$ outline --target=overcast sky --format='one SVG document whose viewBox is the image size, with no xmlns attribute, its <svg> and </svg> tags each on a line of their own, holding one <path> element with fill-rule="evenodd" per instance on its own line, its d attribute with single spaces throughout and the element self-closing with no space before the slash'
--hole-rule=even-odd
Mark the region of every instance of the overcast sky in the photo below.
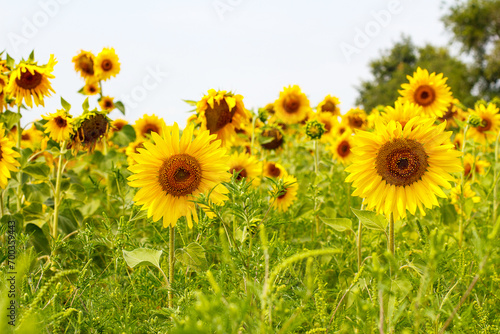
<svg viewBox="0 0 500 334">
<path fill-rule="evenodd" d="M 8 1 L 3 0 L 0 44 L 14 59 L 27 58 L 33 48 L 39 64 L 45 64 L 53 53 L 58 61 L 52 82 L 56 94 L 46 99 L 46 106 L 23 112 L 23 124 L 38 118 L 43 114 L 60 108 L 60 95 L 73 105 L 73 115 L 79 115 L 85 97 L 77 92 L 84 84 L 83 80 L 75 71 L 71 60 L 81 49 L 98 53 L 104 47 L 114 47 L 121 63 L 121 73 L 103 84 L 103 92 L 127 104 L 126 119 L 133 122 L 144 114 L 157 114 L 170 124 L 175 121 L 184 127 L 190 108 L 182 99 L 198 100 L 211 88 L 233 91 L 244 96 L 244 103 L 248 109 L 260 107 L 275 100 L 284 86 L 297 83 L 308 96 L 312 106 L 316 106 L 328 93 L 340 98 L 342 114 L 355 107 L 356 87 L 362 79 L 369 78 L 368 62 L 379 56 L 381 51 L 388 48 L 404 34 L 410 35 L 418 46 L 427 43 L 445 46 L 450 39 L 440 19 L 451 1 L 421 0 L 390 1 L 360 0 L 352 1 L 232 0 L 158 1 L 37 0 Z M 91 106 L 97 106 L 97 97 L 90 97 Z M 118 110 L 109 114 L 112 119 L 120 117 Z"/>
</svg>

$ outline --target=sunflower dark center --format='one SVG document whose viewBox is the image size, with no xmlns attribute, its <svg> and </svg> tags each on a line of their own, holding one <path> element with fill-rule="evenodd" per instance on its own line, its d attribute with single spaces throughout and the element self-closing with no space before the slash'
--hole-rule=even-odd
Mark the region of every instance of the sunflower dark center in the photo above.
<svg viewBox="0 0 500 334">
<path fill-rule="evenodd" d="M 268 164 L 268 168 L 267 170 L 269 175 L 276 178 L 280 176 L 281 174 L 281 170 L 279 168 L 278 169 L 274 163 L 270 163 Z"/>
<path fill-rule="evenodd" d="M 227 102 L 223 98 L 219 103 L 215 102 L 213 109 L 209 104 L 205 112 L 207 124 L 207 128 L 211 134 L 216 134 L 220 130 L 224 128 L 227 124 L 232 123 L 233 116 L 236 112 L 236 106 L 230 110 Z"/>
<path fill-rule="evenodd" d="M 83 72 L 90 75 L 94 75 L 94 64 L 92 58 L 91 58 L 87 56 L 83 56 L 78 59 L 78 66 L 82 71 Z"/>
<path fill-rule="evenodd" d="M 34 74 L 31 74 L 29 70 L 26 69 L 25 73 L 21 71 L 21 75 L 20 78 L 16 78 L 16 85 L 24 89 L 29 90 L 33 89 L 39 86 L 42 80 L 43 76 L 39 72 L 35 71 L 34 70 Z"/>
<path fill-rule="evenodd" d="M 466 165 L 465 163 L 464 170 L 464 176 L 467 180 L 471 175 L 471 172 L 472 168 L 470 164 L 468 162 Z"/>
<path fill-rule="evenodd" d="M 454 106 L 453 103 L 450 103 L 450 104 L 448 107 L 447 111 L 443 116 L 438 119 L 442 121 L 446 120 L 449 120 L 453 118 L 457 112 L 458 111 L 454 110 Z"/>
<path fill-rule="evenodd" d="M 339 134 L 342 135 L 346 130 L 346 128 L 344 127 L 340 127 L 339 130 Z"/>
<path fill-rule="evenodd" d="M 144 148 L 144 143 L 142 142 L 138 144 L 137 144 L 134 149 L 134 153 L 139 153 L 138 150 L 139 149 Z"/>
<path fill-rule="evenodd" d="M 248 176 L 245 168 L 240 166 L 236 166 L 236 167 L 230 169 L 229 171 L 231 174 L 236 173 L 237 173 L 236 180 L 239 181 Z"/>
<path fill-rule="evenodd" d="M 188 154 L 175 154 L 167 159 L 161 166 L 159 170 L 159 183 L 163 190 L 168 194 L 179 197 L 189 195 L 196 191 L 201 183 L 202 173 L 201 167 L 196 158 Z"/>
<path fill-rule="evenodd" d="M 325 122 L 323 122 L 323 123 L 325 127 L 325 133 L 329 133 L 331 131 L 332 127 L 332 126 L 331 122 L 327 121 Z"/>
<path fill-rule="evenodd" d="M 490 119 L 485 118 L 483 119 L 482 120 L 482 125 L 477 127 L 477 131 L 481 132 L 485 132 L 490 130 L 492 126 L 492 123 Z"/>
<path fill-rule="evenodd" d="M 380 149 L 376 158 L 376 169 L 378 173 L 388 184 L 398 186 L 406 186 L 418 181 L 425 173 L 428 165 L 427 160 L 427 155 L 423 146 L 418 142 L 412 139 L 399 138 L 386 143 Z"/>
<path fill-rule="evenodd" d="M 364 120 L 358 115 L 353 115 L 348 118 L 349 125 L 351 128 L 355 128 L 358 129 L 362 127 L 364 123 Z"/>
<path fill-rule="evenodd" d="M 98 90 L 97 89 L 94 85 L 90 85 L 88 89 L 89 89 L 89 92 L 94 93 Z"/>
<path fill-rule="evenodd" d="M 331 101 L 327 101 L 322 107 L 321 110 L 324 112 L 329 112 L 334 113 L 336 109 L 336 105 L 332 102 Z"/>
<path fill-rule="evenodd" d="M 277 198 L 277 199 L 281 199 L 285 197 L 287 193 L 287 190 L 289 190 L 285 188 Z"/>
<path fill-rule="evenodd" d="M 267 139 L 272 139 L 273 140 L 267 141 L 263 144 L 261 144 L 262 147 L 269 150 L 273 150 L 278 148 L 281 147 L 284 141 L 282 133 L 277 129 L 271 129 L 267 130 L 262 131 L 262 137 L 266 138 Z"/>
<path fill-rule="evenodd" d="M 25 133 L 23 133 L 21 137 L 21 139 L 27 141 L 31 140 L 31 136 L 29 134 Z"/>
<path fill-rule="evenodd" d="M 300 101 L 294 96 L 290 96 L 292 97 L 288 97 L 284 102 L 283 106 L 286 112 L 291 114 L 296 113 L 299 109 L 300 105 Z"/>
<path fill-rule="evenodd" d="M 60 116 L 56 116 L 58 117 L 54 118 L 54 121 L 59 128 L 63 128 L 67 126 L 67 120 Z"/>
<path fill-rule="evenodd" d="M 151 134 L 153 132 L 159 133 L 159 131 L 158 127 L 154 124 L 147 124 L 142 128 L 143 135 L 147 134 Z"/>
<path fill-rule="evenodd" d="M 337 147 L 337 153 L 343 158 L 347 157 L 350 153 L 351 152 L 350 147 L 351 149 L 349 142 L 345 140 L 341 141 Z"/>
<path fill-rule="evenodd" d="M 105 108 L 105 109 L 109 109 L 113 107 L 113 102 L 109 100 L 106 100 L 104 104 Z"/>
<path fill-rule="evenodd" d="M 2 156 L 3 153 L 2 150 L 2 146 L 0 144 L 0 161 L 2 161 L 3 154 Z"/>
<path fill-rule="evenodd" d="M 101 64 L 101 68 L 105 71 L 109 71 L 113 68 L 113 64 L 111 60 L 107 59 L 103 60 Z"/>
<path fill-rule="evenodd" d="M 429 105 L 433 103 L 435 99 L 436 96 L 435 91 L 431 86 L 427 85 L 420 85 L 416 90 L 414 94 L 414 99 L 416 103 L 424 107 Z"/>
</svg>

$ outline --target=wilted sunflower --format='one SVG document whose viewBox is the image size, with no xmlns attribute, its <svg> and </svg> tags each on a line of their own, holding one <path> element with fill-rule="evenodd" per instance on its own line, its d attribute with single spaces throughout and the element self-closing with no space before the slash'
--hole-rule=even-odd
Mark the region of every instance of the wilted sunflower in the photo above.
<svg viewBox="0 0 500 334">
<path fill-rule="evenodd" d="M 281 193 L 276 198 L 272 206 L 277 209 L 281 212 L 286 212 L 291 205 L 297 197 L 298 186 L 297 179 L 293 176 L 289 175 L 285 175 L 282 177 L 283 187 Z M 278 189 L 274 188 L 273 191 L 274 192 L 278 191 Z"/>
<path fill-rule="evenodd" d="M 146 137 L 146 135 L 150 135 L 153 133 L 158 133 L 161 137 L 163 129 L 166 125 L 163 118 L 158 118 L 155 114 L 149 115 L 146 114 L 141 118 L 135 121 L 134 127 L 137 137 Z"/>
<path fill-rule="evenodd" d="M 287 174 L 287 173 L 285 169 L 281 164 L 273 162 L 266 162 L 263 168 L 263 176 L 264 176 L 277 179 L 282 177 Z"/>
<path fill-rule="evenodd" d="M 16 172 L 18 171 L 16 167 L 20 166 L 20 163 L 14 159 L 20 157 L 20 154 L 12 149 L 16 143 L 5 136 L 5 129 L 3 128 L 3 124 L 0 123 L 0 187 L 5 190 L 9 178 L 11 177 L 10 172 Z"/>
<path fill-rule="evenodd" d="M 338 106 L 340 103 L 339 99 L 335 96 L 327 95 L 322 102 L 319 103 L 317 107 L 317 112 L 320 113 L 331 113 L 332 115 L 339 116 L 341 115 L 340 110 Z"/>
<path fill-rule="evenodd" d="M 75 65 L 75 71 L 79 73 L 85 79 L 94 77 L 94 70 L 95 56 L 90 52 L 81 50 L 81 52 L 77 55 L 72 58 L 72 61 Z"/>
<path fill-rule="evenodd" d="M 283 147 L 284 141 L 284 136 L 282 130 L 277 126 L 266 126 L 261 129 L 259 138 L 259 142 L 264 149 L 269 150 L 276 150 Z"/>
<path fill-rule="evenodd" d="M 88 80 L 87 80 L 85 85 L 82 89 L 81 92 L 85 95 L 90 95 L 88 96 L 99 94 L 101 91 L 101 89 L 98 81 L 94 79 L 90 79 Z"/>
<path fill-rule="evenodd" d="M 110 126 L 110 120 L 104 112 L 98 111 L 96 109 L 92 111 L 85 110 L 83 114 L 78 117 L 74 120 L 74 124 L 75 134 L 73 135 L 72 142 L 68 147 L 72 147 L 75 153 L 80 150 L 84 151 L 88 150 L 89 154 L 93 152 L 97 144 L 101 142 L 102 139 L 106 137 Z"/>
<path fill-rule="evenodd" d="M 450 89 L 446 84 L 447 77 L 443 78 L 443 74 L 441 73 L 437 75 L 433 72 L 431 75 L 426 69 L 422 70 L 419 66 L 411 78 L 408 74 L 407 78 L 410 82 L 400 85 L 403 89 L 398 91 L 401 95 L 400 99 L 404 101 L 408 101 L 416 104 L 422 106 L 424 113 L 430 117 L 442 117 L 447 111 L 449 105 L 453 99 Z"/>
<path fill-rule="evenodd" d="M 21 61 L 11 73 L 6 91 L 9 96 L 15 99 L 17 105 L 21 105 L 24 101 L 30 108 L 33 107 L 33 100 L 37 106 L 41 105 L 44 106 L 44 96 L 50 96 L 51 92 L 55 92 L 52 87 L 49 79 L 54 78 L 53 72 L 54 66 L 57 62 L 54 57 L 54 55 L 51 55 L 49 61 L 46 65 L 38 66 L 36 63 Z"/>
<path fill-rule="evenodd" d="M 241 180 L 245 179 L 249 182 L 254 186 L 258 186 L 260 183 L 259 177 L 262 170 L 261 164 L 256 157 L 251 155 L 247 153 L 235 153 L 230 156 L 229 161 L 229 171 L 231 174 L 236 173 L 237 175 L 236 180 L 240 181 Z"/>
<path fill-rule="evenodd" d="M 404 130 L 399 122 L 391 121 L 386 125 L 381 122 L 377 122 L 375 132 L 358 131 L 354 139 L 355 146 L 352 150 L 354 154 L 353 163 L 345 170 L 351 174 L 346 178 L 346 182 L 351 182 L 355 190 L 352 195 L 362 197 L 368 209 L 376 208 L 376 212 L 387 215 L 394 214 L 394 219 L 405 218 L 407 209 L 414 215 L 417 206 L 425 216 L 423 205 L 428 208 L 439 205 L 436 196 L 447 198 L 440 187 L 451 188 L 449 181 L 455 181 L 449 173 L 463 171 L 459 157 L 462 153 L 455 150 L 449 139 L 452 132 L 444 132 L 445 124 L 433 125 L 434 119 L 415 117 L 408 121 Z"/>
<path fill-rule="evenodd" d="M 114 48 L 104 48 L 97 56 L 95 59 L 94 68 L 95 75 L 98 80 L 107 80 L 112 77 L 115 77 L 120 71 L 120 66 L 119 59 L 115 52 Z"/>
<path fill-rule="evenodd" d="M 478 116 L 482 121 L 480 126 L 476 127 L 470 127 L 467 134 L 468 137 L 472 137 L 475 141 L 481 144 L 493 143 L 496 139 L 497 134 L 500 129 L 500 114 L 498 114 L 499 110 L 495 104 L 490 103 L 486 106 L 482 104 L 476 105 L 475 110 L 469 109 L 471 115 Z"/>
<path fill-rule="evenodd" d="M 8 84 L 8 76 L 4 75 L 1 72 L 0 74 L 0 114 L 6 108 L 8 104 L 7 104 L 5 91 Z"/>
<path fill-rule="evenodd" d="M 193 221 L 198 222 L 195 203 L 191 201 L 201 193 L 207 194 L 211 191 L 209 199 L 215 203 L 220 204 L 228 198 L 225 194 L 229 191 L 220 182 L 230 180 L 230 174 L 228 173 L 226 149 L 220 147 L 222 142 L 216 139 L 216 135 L 210 135 L 209 131 L 203 131 L 193 140 L 193 126 L 188 126 L 183 132 L 179 142 L 179 126 L 175 122 L 173 127 L 166 128 L 162 137 L 153 131 L 152 136 L 155 143 L 145 142 L 143 149 L 139 149 L 139 153 L 133 156 L 137 164 L 129 167 L 130 171 L 135 173 L 128 178 L 131 187 L 141 187 L 134 197 L 135 205 L 142 205 L 142 210 L 148 210 L 148 217 L 152 216 L 154 221 L 163 218 L 163 227 L 174 226 L 180 217 L 186 216 L 189 228 L 193 227 Z"/>
<path fill-rule="evenodd" d="M 310 104 L 307 96 L 303 93 L 298 85 L 293 85 L 295 86 L 284 87 L 283 91 L 281 91 L 278 99 L 274 103 L 274 109 L 277 117 L 282 121 L 287 124 L 294 124 L 299 123 L 303 121 L 307 118 L 308 114 L 311 110 Z"/>
<path fill-rule="evenodd" d="M 114 102 L 113 103 L 114 97 L 104 96 L 98 100 L 99 105 L 103 111 L 111 112 L 115 107 Z"/>
<path fill-rule="evenodd" d="M 412 118 L 416 116 L 422 115 L 422 111 L 423 111 L 422 107 L 411 102 L 398 100 L 395 103 L 395 107 L 388 106 L 384 108 L 384 112 L 382 115 L 383 118 L 387 123 L 393 120 L 400 123 L 403 129 L 408 121 Z"/>
<path fill-rule="evenodd" d="M 366 129 L 368 124 L 367 121 L 367 116 L 365 111 L 359 108 L 354 108 L 349 110 L 346 114 L 342 116 L 342 125 L 343 123 L 346 127 L 347 126 L 353 130 L 355 129 L 362 130 Z"/>
<path fill-rule="evenodd" d="M 74 132 L 73 125 L 73 120 L 71 116 L 63 108 L 55 113 L 51 113 L 47 116 L 42 115 L 42 118 L 48 121 L 44 126 L 46 128 L 45 133 L 48 133 L 51 139 L 55 141 L 60 142 L 66 141 L 70 139 Z"/>
<path fill-rule="evenodd" d="M 479 175 L 483 175 L 485 172 L 485 168 L 489 167 L 490 163 L 487 161 L 483 160 L 478 156 L 474 157 L 472 154 L 468 153 L 463 157 L 464 175 L 465 179 L 469 179 L 472 175 L 472 171 L 474 168 L 474 174 Z"/>
<path fill-rule="evenodd" d="M 347 133 L 337 138 L 329 148 L 329 149 L 333 154 L 333 158 L 344 165 L 347 165 L 351 163 L 353 156 L 351 149 L 352 149 L 354 145 L 353 142 L 353 138 L 352 134 Z"/>
<path fill-rule="evenodd" d="M 243 102 L 243 96 L 239 95 L 235 95 L 229 92 L 223 91 L 217 91 L 210 89 L 207 94 L 197 103 L 197 112 L 201 121 L 201 131 L 209 130 L 211 134 L 216 134 L 222 141 L 224 145 L 226 141 L 230 141 L 236 134 L 235 130 L 241 127 L 251 117 L 245 108 Z"/>
</svg>

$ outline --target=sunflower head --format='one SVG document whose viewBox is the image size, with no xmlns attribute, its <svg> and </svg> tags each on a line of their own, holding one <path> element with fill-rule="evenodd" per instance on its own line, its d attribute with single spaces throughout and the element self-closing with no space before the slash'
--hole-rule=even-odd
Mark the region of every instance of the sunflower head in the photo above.
<svg viewBox="0 0 500 334">
<path fill-rule="evenodd" d="M 251 155 L 247 153 L 235 153 L 230 156 L 229 161 L 229 172 L 236 175 L 236 180 L 240 181 L 244 179 L 251 183 L 253 186 L 257 186 L 261 183 L 259 177 L 262 170 L 261 164 L 256 157 Z"/>
<path fill-rule="evenodd" d="M 75 65 L 75 71 L 79 73 L 85 79 L 89 78 L 93 78 L 95 73 L 94 72 L 95 56 L 90 52 L 81 50 L 79 54 L 73 57 L 72 61 Z"/>
<path fill-rule="evenodd" d="M 447 121 L 447 129 L 455 128 L 459 127 L 456 121 L 457 120 L 464 122 L 467 120 L 467 116 L 465 112 L 464 112 L 458 99 L 453 99 L 451 103 L 448 106 L 447 110 L 443 115 L 443 116 L 438 118 L 438 121 L 443 122 Z"/>
<path fill-rule="evenodd" d="M 422 107 L 409 101 L 405 101 L 397 100 L 394 107 L 388 106 L 384 108 L 384 112 L 382 115 L 383 118 L 387 123 L 393 120 L 401 124 L 402 128 L 404 128 L 407 122 L 412 118 L 418 116 L 422 114 Z"/>
<path fill-rule="evenodd" d="M 130 142 L 126 149 L 125 153 L 127 156 L 127 161 L 130 167 L 131 166 L 137 163 L 134 158 L 135 153 L 136 154 L 140 152 L 137 150 L 144 148 L 144 142 L 146 141 L 145 138 L 139 137 L 134 142 Z"/>
<path fill-rule="evenodd" d="M 43 119 L 47 120 L 47 123 L 44 125 L 45 129 L 45 133 L 48 133 L 49 137 L 55 141 L 60 142 L 66 141 L 70 139 L 74 132 L 73 125 L 73 118 L 66 110 L 62 109 L 54 113 L 50 113 L 46 116 L 41 115 Z"/>
<path fill-rule="evenodd" d="M 104 96 L 98 100 L 99 105 L 103 111 L 110 112 L 115 108 L 114 101 L 113 103 L 114 97 Z"/>
<path fill-rule="evenodd" d="M 353 135 L 347 133 L 337 138 L 329 148 L 333 155 L 333 158 L 344 165 L 347 165 L 351 163 L 353 156 L 351 149 L 354 147 L 353 140 Z"/>
<path fill-rule="evenodd" d="M 357 129 L 362 130 L 366 129 L 368 124 L 367 121 L 367 116 L 365 111 L 359 108 L 353 108 L 355 109 L 350 109 L 346 114 L 342 116 L 342 123 L 352 129 Z"/>
<path fill-rule="evenodd" d="M 149 136 L 153 133 L 157 133 L 161 136 L 163 134 L 163 130 L 166 126 L 165 122 L 162 118 L 158 118 L 155 114 L 149 115 L 146 114 L 141 118 L 135 121 L 134 127 L 137 137 L 145 138 Z"/>
<path fill-rule="evenodd" d="M 397 91 L 401 94 L 400 100 L 404 101 L 408 101 L 416 104 L 422 107 L 425 114 L 430 117 L 441 117 L 446 113 L 449 106 L 453 99 L 450 89 L 446 84 L 447 78 L 441 73 L 437 75 L 434 72 L 430 74 L 426 69 L 422 70 L 419 66 L 412 76 L 407 76 L 409 83 L 402 84 L 402 90 Z"/>
<path fill-rule="evenodd" d="M 279 126 L 266 126 L 261 129 L 260 135 L 258 139 L 262 147 L 266 150 L 276 150 L 282 148 L 284 144 L 284 136 L 282 131 Z"/>
<path fill-rule="evenodd" d="M 272 206 L 276 209 L 281 212 L 286 212 L 295 200 L 297 197 L 297 192 L 299 187 L 297 181 L 296 177 L 289 175 L 285 175 L 275 183 L 271 192 L 271 200 Z"/>
<path fill-rule="evenodd" d="M 294 124 L 299 123 L 305 120 L 309 113 L 311 109 L 309 101 L 306 95 L 303 93 L 298 85 L 293 85 L 295 86 L 284 87 L 283 91 L 280 92 L 280 96 L 274 103 L 274 109 L 276 113 L 277 118 L 287 124 Z"/>
<path fill-rule="evenodd" d="M 287 173 L 284 167 L 280 164 L 275 162 L 269 162 L 271 161 L 267 162 L 266 162 L 263 168 L 263 176 L 272 178 L 277 179 L 282 177 L 287 174 Z"/>
<path fill-rule="evenodd" d="M 116 76 L 120 71 L 120 64 L 119 59 L 115 52 L 114 48 L 104 48 L 97 56 L 95 60 L 94 67 L 95 76 L 99 80 L 107 80 L 111 78 Z"/>
<path fill-rule="evenodd" d="M 11 176 L 11 172 L 16 172 L 19 170 L 15 167 L 20 167 L 20 163 L 15 159 L 20 157 L 19 153 L 13 150 L 15 143 L 6 136 L 5 135 L 5 130 L 2 123 L 0 123 L 0 170 L 2 171 L 0 174 L 0 188 L 5 189 L 7 185 L 8 180 Z"/>
<path fill-rule="evenodd" d="M 82 151 L 88 151 L 89 154 L 93 152 L 97 144 L 101 142 L 102 139 L 106 137 L 111 123 L 111 120 L 107 117 L 105 112 L 97 111 L 97 109 L 91 111 L 87 109 L 85 112 L 74 120 L 74 126 L 75 132 L 72 137 L 72 141 L 69 146 L 73 148 L 74 154 L 81 150 Z"/>
<path fill-rule="evenodd" d="M 468 153 L 463 157 L 464 175 L 465 179 L 467 179 L 471 178 L 473 174 L 480 175 L 484 175 L 485 173 L 485 168 L 488 168 L 491 164 L 487 161 L 483 160 L 478 156 L 477 155 L 475 159 L 472 154 Z"/>
<path fill-rule="evenodd" d="M 96 95 L 100 93 L 101 92 L 101 88 L 99 84 L 99 81 L 93 78 L 91 78 L 87 80 L 84 87 L 82 88 L 80 92 L 87 96 Z"/>
<path fill-rule="evenodd" d="M 338 98 L 334 96 L 329 95 L 325 97 L 323 101 L 318 104 L 317 108 L 317 112 L 320 113 L 324 113 L 326 112 L 336 116 L 340 116 L 340 108 L 337 106 L 341 103 L 340 102 Z"/>
<path fill-rule="evenodd" d="M 467 133 L 471 137 L 477 142 L 481 144 L 493 143 L 496 139 L 497 134 L 500 128 L 500 118 L 499 109 L 494 103 L 490 103 L 486 106 L 483 104 L 477 104 L 474 110 L 469 109 L 470 113 L 469 122 L 472 125 Z"/>
</svg>

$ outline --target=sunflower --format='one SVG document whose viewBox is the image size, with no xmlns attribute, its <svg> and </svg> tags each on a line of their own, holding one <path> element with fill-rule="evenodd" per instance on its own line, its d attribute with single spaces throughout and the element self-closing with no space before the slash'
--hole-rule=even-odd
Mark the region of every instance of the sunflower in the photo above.
<svg viewBox="0 0 500 334">
<path fill-rule="evenodd" d="M 74 132 L 73 125 L 73 119 L 63 108 L 55 113 L 51 113 L 47 116 L 42 116 L 42 118 L 48 121 L 44 126 L 46 128 L 45 133 L 48 133 L 51 139 L 55 141 L 60 142 L 66 141 L 70 139 Z"/>
<path fill-rule="evenodd" d="M 335 138 L 339 136 L 341 136 L 345 134 L 352 134 L 354 130 L 347 125 L 342 122 L 341 123 L 337 123 L 332 131 L 332 137 Z"/>
<path fill-rule="evenodd" d="M 469 110 L 472 116 L 478 116 L 482 121 L 480 126 L 476 127 L 470 127 L 467 134 L 471 137 L 477 142 L 481 144 L 493 143 L 496 139 L 497 134 L 500 129 L 500 114 L 498 114 L 499 110 L 494 103 L 490 103 L 486 106 L 482 104 L 477 104 L 474 110 L 470 109 Z"/>
<path fill-rule="evenodd" d="M 325 128 L 325 132 L 321 138 L 321 142 L 325 142 L 325 143 L 333 140 L 336 136 L 336 134 L 334 130 L 339 124 L 337 117 L 337 116 L 332 113 L 328 112 L 324 112 L 320 113 L 316 113 L 314 117 L 317 120 L 323 124 Z"/>
<path fill-rule="evenodd" d="M 353 138 L 352 134 L 347 133 L 337 138 L 329 148 L 329 149 L 333 154 L 333 158 L 338 161 L 342 163 L 343 165 L 347 165 L 351 163 L 353 156 L 353 154 L 351 150 L 354 146 L 353 142 Z"/>
<path fill-rule="evenodd" d="M 407 78 L 410 82 L 400 85 L 403 89 L 398 91 L 402 97 L 399 98 L 402 100 L 412 102 L 422 107 L 425 114 L 430 117 L 442 117 L 447 111 L 449 105 L 453 99 L 450 89 L 446 84 L 447 77 L 443 78 L 443 74 L 441 73 L 437 75 L 433 72 L 431 75 L 426 69 L 422 70 L 419 66 L 411 78 L 408 74 Z"/>
<path fill-rule="evenodd" d="M 0 114 L 8 105 L 6 98 L 5 90 L 8 84 L 8 76 L 4 75 L 1 72 L 0 75 Z"/>
<path fill-rule="evenodd" d="M 261 163 L 257 159 L 256 157 L 251 155 L 247 153 L 235 153 L 230 156 L 229 161 L 229 172 L 237 174 L 236 179 L 238 181 L 245 179 L 249 182 L 254 186 L 258 186 L 260 184 L 260 180 L 258 177 L 260 176 L 262 169 Z"/>
<path fill-rule="evenodd" d="M 210 193 L 210 198 L 214 203 L 221 204 L 227 199 L 228 190 L 219 183 L 230 180 L 230 175 L 227 171 L 227 159 L 226 150 L 221 147 L 221 142 L 216 135 L 210 135 L 210 131 L 203 131 L 193 140 L 193 126 L 188 126 L 183 132 L 179 142 L 179 129 L 176 122 L 172 127 L 166 128 L 162 137 L 153 131 L 152 136 L 155 143 L 144 142 L 144 149 L 139 149 L 139 153 L 133 156 L 137 164 L 129 167 L 130 171 L 135 173 L 128 178 L 131 187 L 141 187 L 134 197 L 135 205 L 142 205 L 142 210 L 148 210 L 148 217 L 152 217 L 155 222 L 163 218 L 163 227 L 174 226 L 180 217 L 185 216 L 189 227 L 193 227 L 193 220 L 198 223 L 198 217 L 195 204 L 192 199 L 202 193 L 206 194 Z"/>
<path fill-rule="evenodd" d="M 447 129 L 455 128 L 459 127 L 456 121 L 457 118 L 460 122 L 465 122 L 467 119 L 467 113 L 462 110 L 459 100 L 454 98 L 450 104 L 449 104 L 446 112 L 445 112 L 443 116 L 438 118 L 438 121 L 442 122 L 447 121 Z"/>
<path fill-rule="evenodd" d="M 359 108 L 354 108 L 349 110 L 346 114 L 342 116 L 342 123 L 352 129 L 357 129 L 362 130 L 366 129 L 368 124 L 367 120 L 367 116 L 365 111 Z"/>
<path fill-rule="evenodd" d="M 50 96 L 51 92 L 55 92 L 52 87 L 49 79 L 56 78 L 52 74 L 54 66 L 57 62 L 52 54 L 47 65 L 39 66 L 35 63 L 21 61 L 11 73 L 6 91 L 10 97 L 14 98 L 17 105 L 21 105 L 24 101 L 31 109 L 33 106 L 33 100 L 37 106 L 41 105 L 44 106 L 44 96 Z"/>
<path fill-rule="evenodd" d="M 101 91 L 101 89 L 98 81 L 94 79 L 90 79 L 88 80 L 87 80 L 85 85 L 82 89 L 81 92 L 85 95 L 96 95 L 100 93 Z"/>
<path fill-rule="evenodd" d="M 286 170 L 285 169 L 281 164 L 273 162 L 266 162 L 263 168 L 263 176 L 264 176 L 277 179 L 282 177 L 287 174 Z"/>
<path fill-rule="evenodd" d="M 21 148 L 29 148 L 33 150 L 37 150 L 40 149 L 43 143 L 43 132 L 37 129 L 34 123 L 31 128 L 22 130 L 21 141 Z M 18 134 L 17 130 L 17 126 L 14 126 L 10 131 L 9 136 L 12 141 L 16 142 Z"/>
<path fill-rule="evenodd" d="M 81 50 L 81 52 L 77 55 L 72 58 L 72 61 L 75 65 L 75 71 L 80 73 L 81 76 L 86 79 L 94 77 L 94 72 L 95 56 L 90 52 Z"/>
<path fill-rule="evenodd" d="M 352 195 L 364 198 L 364 202 L 368 209 L 376 208 L 376 212 L 387 215 L 394 214 L 394 219 L 405 218 L 407 209 L 413 214 L 418 206 L 423 216 L 425 214 L 422 204 L 429 209 L 434 205 L 439 206 L 436 196 L 447 198 L 440 187 L 451 188 L 449 181 L 455 181 L 449 173 L 463 171 L 460 160 L 461 152 L 455 150 L 453 144 L 448 140 L 453 132 L 444 132 L 445 124 L 433 125 L 434 119 L 415 117 L 408 121 L 403 129 L 400 123 L 391 120 L 387 125 L 377 121 L 375 132 L 358 131 L 354 139 L 353 162 L 346 170 L 349 174 L 345 182 L 351 182 L 356 189 Z"/>
<path fill-rule="evenodd" d="M 287 211 L 288 209 L 297 197 L 298 186 L 297 179 L 293 176 L 289 175 L 285 175 L 279 180 L 282 181 L 282 187 L 277 188 L 275 187 L 273 190 L 274 193 L 281 188 L 281 191 L 272 204 L 273 208 L 276 208 L 278 211 L 283 212 Z"/>
<path fill-rule="evenodd" d="M 384 108 L 384 112 L 382 115 L 383 118 L 387 123 L 393 120 L 400 123 L 403 129 L 408 121 L 413 117 L 421 115 L 423 111 L 422 107 L 409 101 L 405 101 L 397 100 L 395 103 L 395 107 L 388 106 Z"/>
<path fill-rule="evenodd" d="M 6 188 L 9 178 L 11 177 L 10 172 L 15 172 L 19 171 L 15 168 L 20 166 L 20 163 L 14 158 L 19 158 L 20 154 L 12 149 L 15 145 L 14 141 L 5 136 L 5 129 L 3 128 L 3 124 L 0 123 L 0 186 L 2 189 Z"/>
<path fill-rule="evenodd" d="M 467 180 L 468 179 L 473 175 L 472 171 L 474 168 L 474 174 L 480 175 L 484 175 L 485 171 L 485 168 L 489 167 L 490 165 L 489 161 L 481 160 L 477 155 L 475 159 L 472 154 L 468 153 L 464 156 L 463 160 L 464 172 L 464 176 Z"/>
<path fill-rule="evenodd" d="M 453 139 L 453 144 L 454 144 L 456 149 L 460 151 L 462 150 L 463 142 L 463 134 L 461 132 L 457 132 L 459 133 L 456 133 Z"/>
<path fill-rule="evenodd" d="M 283 91 L 281 91 L 278 99 L 274 103 L 275 115 L 286 124 L 294 124 L 299 123 L 303 121 L 307 118 L 308 114 L 311 110 L 310 104 L 307 96 L 303 93 L 298 85 L 293 85 L 295 86 L 284 87 Z"/>
<path fill-rule="evenodd" d="M 143 148 L 144 148 L 144 145 L 145 139 L 141 137 L 138 137 L 134 142 L 130 142 L 126 149 L 125 153 L 127 157 L 127 161 L 129 165 L 130 166 L 136 164 L 136 162 L 134 158 L 134 155 L 138 153 L 138 149 Z"/>
<path fill-rule="evenodd" d="M 149 115 L 145 114 L 142 118 L 138 119 L 133 126 L 136 132 L 137 137 L 145 137 L 152 134 L 154 132 L 158 133 L 161 137 L 163 129 L 166 125 L 163 118 L 158 118 L 155 114 Z"/>
<path fill-rule="evenodd" d="M 282 130 L 277 126 L 266 126 L 260 130 L 260 135 L 258 139 L 262 147 L 267 150 L 276 150 L 283 147 L 284 141 L 284 136 Z"/>
<path fill-rule="evenodd" d="M 210 89 L 207 94 L 197 103 L 197 112 L 201 121 L 201 131 L 209 130 L 211 134 L 215 134 L 222 140 L 223 144 L 232 139 L 236 134 L 235 130 L 241 128 L 246 123 L 250 116 L 243 103 L 243 96 L 239 95 L 235 95 L 229 92 L 223 91 L 217 91 Z"/>
<path fill-rule="evenodd" d="M 317 107 L 317 112 L 320 113 L 331 113 L 332 115 L 339 116 L 341 115 L 340 110 L 338 106 L 340 103 L 339 99 L 335 96 L 327 95 L 322 102 L 319 103 Z"/>
<path fill-rule="evenodd" d="M 104 96 L 98 100 L 99 105 L 103 111 L 111 112 L 115 107 L 114 102 L 113 103 L 114 97 Z"/>
<path fill-rule="evenodd" d="M 100 80 L 107 80 L 111 78 L 116 76 L 120 71 L 120 66 L 119 59 L 115 52 L 114 48 L 105 48 L 96 56 L 94 64 L 94 68 L 95 76 Z"/>
<path fill-rule="evenodd" d="M 85 110 L 84 113 L 74 120 L 74 125 L 75 133 L 72 138 L 72 143 L 68 146 L 73 147 L 74 154 L 79 150 L 88 150 L 89 154 L 93 152 L 97 144 L 101 142 L 102 138 L 106 138 L 110 125 L 110 120 L 103 111 L 101 112 L 96 109 L 92 111 Z"/>
<path fill-rule="evenodd" d="M 111 124 L 110 133 L 121 131 L 122 129 L 125 125 L 128 125 L 128 121 L 123 119 L 114 119 Z"/>
</svg>

